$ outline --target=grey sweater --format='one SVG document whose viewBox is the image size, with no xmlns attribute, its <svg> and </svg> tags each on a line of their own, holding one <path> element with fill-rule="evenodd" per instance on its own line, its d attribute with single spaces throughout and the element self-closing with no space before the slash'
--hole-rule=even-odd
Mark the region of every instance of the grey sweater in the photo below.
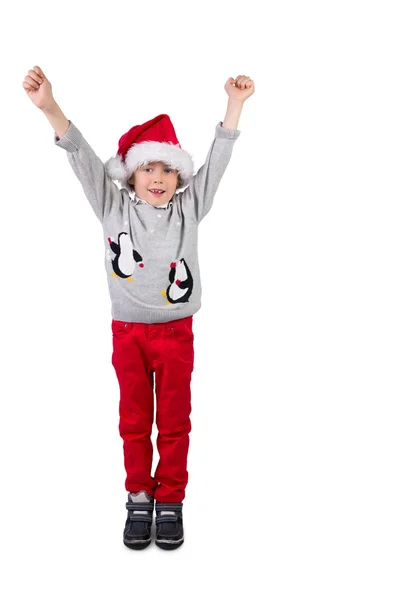
<svg viewBox="0 0 400 600">
<path fill-rule="evenodd" d="M 73 122 L 69 121 L 69 128 L 61 139 L 54 133 L 54 144 L 67 151 L 68 160 L 82 186 L 83 190 L 103 228 L 105 252 L 105 264 L 111 301 L 111 314 L 113 319 L 132 322 L 152 323 L 165 322 L 193 315 L 201 308 L 201 286 L 198 256 L 198 225 L 211 208 L 215 194 L 231 157 L 234 143 L 241 131 L 222 128 L 222 121 L 217 124 L 213 141 L 205 162 L 193 177 L 188 187 L 181 192 L 176 192 L 166 207 L 154 207 L 123 187 L 119 188 L 106 172 L 103 164 Z"/>
</svg>

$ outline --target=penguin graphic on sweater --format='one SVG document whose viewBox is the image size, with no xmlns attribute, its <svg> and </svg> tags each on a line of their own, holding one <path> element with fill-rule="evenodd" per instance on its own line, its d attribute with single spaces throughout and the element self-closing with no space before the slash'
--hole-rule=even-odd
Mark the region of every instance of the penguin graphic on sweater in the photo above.
<svg viewBox="0 0 400 600">
<path fill-rule="evenodd" d="M 114 242 L 110 237 L 108 240 L 111 249 L 116 255 L 112 260 L 113 271 L 112 276 L 116 277 L 120 277 L 128 280 L 133 281 L 132 275 L 135 268 L 135 262 L 139 263 L 139 267 L 143 268 L 144 266 L 142 257 L 133 247 L 130 236 L 125 231 L 118 234 L 118 242 Z"/>
<path fill-rule="evenodd" d="M 168 304 L 172 304 L 188 302 L 193 290 L 193 278 L 186 262 L 183 258 L 176 262 L 172 262 L 170 265 L 169 279 L 170 283 L 166 290 L 162 290 L 162 295 L 167 298 Z"/>
</svg>

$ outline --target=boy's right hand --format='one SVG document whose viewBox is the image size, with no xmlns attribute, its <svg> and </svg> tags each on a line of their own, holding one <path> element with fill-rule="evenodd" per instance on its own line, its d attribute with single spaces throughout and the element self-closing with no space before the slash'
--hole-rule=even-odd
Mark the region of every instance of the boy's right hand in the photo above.
<svg viewBox="0 0 400 600">
<path fill-rule="evenodd" d="M 52 92 L 52 88 L 51 84 L 44 74 L 40 67 L 34 65 L 33 69 L 29 70 L 22 84 L 28 96 L 37 107 L 42 110 L 49 109 L 56 104 Z"/>
</svg>

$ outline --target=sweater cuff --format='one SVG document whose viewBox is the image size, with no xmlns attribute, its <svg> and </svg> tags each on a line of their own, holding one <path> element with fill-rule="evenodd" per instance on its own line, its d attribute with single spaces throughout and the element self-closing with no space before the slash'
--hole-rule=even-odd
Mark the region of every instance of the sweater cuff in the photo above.
<svg viewBox="0 0 400 600">
<path fill-rule="evenodd" d="M 59 138 L 55 132 L 53 138 L 55 144 L 69 152 L 75 152 L 79 149 L 82 138 L 82 134 L 73 123 L 69 120 L 70 125 L 63 137 Z"/>
<path fill-rule="evenodd" d="M 222 126 L 222 122 L 220 121 L 217 125 L 215 131 L 215 137 L 218 138 L 223 138 L 227 139 L 236 140 L 239 136 L 241 132 L 240 130 L 236 129 L 229 129 Z"/>
</svg>

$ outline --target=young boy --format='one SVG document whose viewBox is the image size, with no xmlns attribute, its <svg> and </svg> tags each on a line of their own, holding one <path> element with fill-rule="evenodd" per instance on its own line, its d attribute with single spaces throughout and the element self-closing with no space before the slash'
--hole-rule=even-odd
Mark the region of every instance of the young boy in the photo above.
<svg viewBox="0 0 400 600">
<path fill-rule="evenodd" d="M 119 429 L 123 442 L 128 512 L 123 535 L 123 544 L 132 549 L 142 549 L 150 545 L 154 503 L 156 512 L 156 544 L 163 549 L 175 549 L 184 542 L 182 509 L 188 477 L 187 462 L 189 443 L 191 400 L 190 385 L 194 362 L 192 319 L 201 306 L 201 286 L 197 250 L 198 225 L 211 208 L 216 191 L 230 159 L 234 143 L 241 133 L 237 127 L 243 103 L 254 91 L 254 82 L 247 75 L 227 79 L 225 89 L 229 97 L 225 120 L 217 124 L 213 141 L 204 165 L 193 175 L 193 159 L 180 145 L 168 115 L 162 114 L 147 122 L 133 127 L 120 138 L 117 155 L 103 164 L 74 124 L 66 118 L 54 99 L 50 83 L 39 66 L 35 66 L 24 79 L 23 86 L 32 101 L 44 113 L 55 132 L 54 143 L 67 152 L 68 160 L 103 228 L 105 251 L 105 264 L 112 307 L 113 363 L 120 387 Z M 151 436 L 154 413 L 154 382 L 156 394 L 157 446 L 160 458 L 155 473 L 151 476 L 153 450 Z M 119 181 L 121 189 L 113 181 Z"/>
</svg>

